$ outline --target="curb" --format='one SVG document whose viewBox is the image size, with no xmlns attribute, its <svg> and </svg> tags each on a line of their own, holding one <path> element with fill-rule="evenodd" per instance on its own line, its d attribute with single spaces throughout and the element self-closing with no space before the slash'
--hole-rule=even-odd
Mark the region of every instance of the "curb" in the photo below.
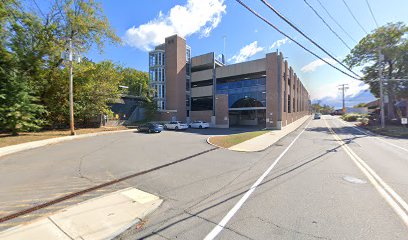
<svg viewBox="0 0 408 240">
<path fill-rule="evenodd" d="M 67 136 L 47 139 L 35 141 L 24 143 L 8 146 L 0 148 L 0 157 L 2 157 L 10 154 L 15 153 L 22 151 L 38 148 L 44 146 L 72 140 L 103 135 L 118 133 L 128 132 L 133 131 L 138 131 L 135 129 L 127 129 L 127 130 L 105 131 L 104 132 L 92 133 L 78 135 L 72 136 Z"/>
<path fill-rule="evenodd" d="M 310 117 L 304 119 L 306 120 L 297 127 L 291 131 L 286 134 L 282 136 L 276 141 L 264 148 L 263 149 L 250 151 L 246 150 L 230 149 L 235 146 L 237 146 L 236 145 L 226 148 L 216 145 L 210 142 L 210 138 L 215 136 L 211 136 L 207 138 L 207 143 L 213 146 L 224 149 L 237 152 L 243 153 L 258 152 L 262 152 L 273 146 L 277 142 L 291 133 L 297 130 L 301 127 L 309 120 L 310 120 Z M 227 136 L 225 135 L 218 135 L 221 136 Z M 253 139 L 250 139 L 246 141 L 249 141 Z M 271 131 L 273 131 L 272 129 Z M 265 134 L 267 134 L 266 132 Z M 262 136 L 261 134 L 260 136 Z M 257 137 L 259 137 L 258 135 Z"/>
<path fill-rule="evenodd" d="M 208 137 L 207 137 L 206 141 L 208 144 L 218 148 L 225 149 L 229 150 L 227 149 L 229 148 L 222 147 L 215 144 L 210 141 L 210 138 L 212 137 L 216 137 L 214 136 L 210 136 Z M 215 135 L 218 136 L 227 136 L 225 135 Z"/>
</svg>

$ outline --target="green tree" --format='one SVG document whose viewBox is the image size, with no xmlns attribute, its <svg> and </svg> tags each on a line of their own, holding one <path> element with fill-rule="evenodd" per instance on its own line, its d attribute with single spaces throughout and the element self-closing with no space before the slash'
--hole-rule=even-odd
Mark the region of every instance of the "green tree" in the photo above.
<svg viewBox="0 0 408 240">
<path fill-rule="evenodd" d="M 385 77 L 389 79 L 394 78 L 406 78 L 408 75 L 408 55 L 406 54 L 408 51 L 408 27 L 400 22 L 397 23 L 390 23 L 384 26 L 379 27 L 362 39 L 352 50 L 347 56 L 344 62 L 351 67 L 363 67 L 362 71 L 364 75 L 363 77 L 363 81 L 370 85 L 370 90 L 375 96 L 379 97 L 379 83 L 371 80 L 378 79 L 379 57 L 379 49 L 381 48 L 382 54 L 384 54 L 383 72 Z M 408 82 L 389 81 L 384 83 L 385 91 L 389 98 L 388 109 L 388 118 L 395 118 L 394 101 L 399 97 L 408 96 Z"/>
<path fill-rule="evenodd" d="M 23 19 L 19 18 L 20 12 L 16 11 L 18 6 L 12 1 L 2 1 L 0 4 L 0 88 L 0 129 L 3 131 L 10 131 L 13 135 L 17 135 L 20 131 L 38 130 L 44 123 L 40 116 L 46 113 L 42 105 L 37 104 L 37 99 L 34 95 L 28 80 L 29 78 L 27 72 L 23 72 L 19 67 L 20 60 L 18 54 L 14 54 L 15 47 L 13 39 L 15 38 L 20 27 L 25 24 Z M 20 21 L 21 25 L 16 24 Z"/>
<path fill-rule="evenodd" d="M 97 64 L 87 60 L 77 66 L 77 71 L 75 77 L 76 86 L 74 90 L 75 101 L 74 105 L 76 118 L 84 124 L 91 120 L 100 114 L 107 114 L 111 113 L 108 104 L 116 100 L 120 97 L 119 85 L 122 83 L 123 77 L 120 71 L 120 67 L 114 64 L 110 61 L 104 61 Z"/>
<path fill-rule="evenodd" d="M 143 96 L 147 97 L 149 95 L 148 74 L 145 72 L 139 71 L 135 69 L 131 68 L 124 68 L 120 71 L 123 76 L 123 80 L 122 84 L 129 87 L 127 91 L 127 94 L 139 96 Z"/>
<path fill-rule="evenodd" d="M 36 103 L 37 99 L 31 95 L 31 91 L 27 83 L 22 74 L 20 74 L 14 70 L 6 69 L 0 67 L 0 129 L 11 132 L 14 135 L 18 135 L 18 132 L 36 130 L 40 129 L 43 123 L 40 115 L 45 113 L 44 107 Z"/>
</svg>

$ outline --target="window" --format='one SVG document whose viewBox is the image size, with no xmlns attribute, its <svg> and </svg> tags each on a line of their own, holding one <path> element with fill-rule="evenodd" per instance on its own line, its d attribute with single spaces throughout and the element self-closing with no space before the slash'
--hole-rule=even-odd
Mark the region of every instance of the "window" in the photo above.
<svg viewBox="0 0 408 240">
<path fill-rule="evenodd" d="M 165 79 L 165 69 L 163 68 L 161 69 L 162 73 L 162 80 L 164 83 Z"/>
<path fill-rule="evenodd" d="M 163 99 L 165 96 L 165 88 L 163 84 L 162 86 L 162 90 L 161 88 L 162 94 L 161 92 Z"/>
<path fill-rule="evenodd" d="M 191 110 L 194 111 L 212 110 L 213 104 L 213 97 L 211 96 L 207 96 L 209 97 L 199 97 L 191 98 Z"/>
<path fill-rule="evenodd" d="M 211 86 L 213 84 L 213 80 L 203 80 L 205 81 L 192 82 L 191 84 L 191 88 L 202 87 L 207 86 Z"/>
<path fill-rule="evenodd" d="M 186 51 L 186 62 L 190 62 L 191 50 L 192 49 L 187 48 Z"/>
<path fill-rule="evenodd" d="M 155 71 L 155 80 L 158 81 L 159 80 L 158 73 L 158 69 L 153 70 Z"/>
<path fill-rule="evenodd" d="M 155 81 L 155 79 L 154 76 L 155 78 L 154 71 L 154 70 L 150 70 L 150 79 L 151 81 Z"/>
</svg>

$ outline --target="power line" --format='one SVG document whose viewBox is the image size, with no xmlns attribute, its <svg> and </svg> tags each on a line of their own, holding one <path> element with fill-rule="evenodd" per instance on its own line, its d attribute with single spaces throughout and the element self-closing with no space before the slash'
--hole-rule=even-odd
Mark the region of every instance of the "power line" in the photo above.
<svg viewBox="0 0 408 240">
<path fill-rule="evenodd" d="M 317 43 L 309 37 L 304 33 L 297 27 L 285 17 L 280 13 L 271 5 L 265 0 L 259 0 L 262 2 L 277 15 L 287 23 L 298 32 L 307 39 L 311 42 L 317 47 L 342 66 L 359 78 L 361 78 L 359 75 L 345 65 L 331 54 Z"/>
<path fill-rule="evenodd" d="M 43 18 L 45 18 L 45 15 L 37 3 L 36 0 L 32 0 L 39 11 Z"/>
<path fill-rule="evenodd" d="M 345 0 L 342 0 L 342 1 L 345 5 L 347 8 L 349 12 L 352 16 L 356 22 L 367 35 L 368 35 L 368 33 L 365 29 L 360 23 L 355 16 L 348 5 Z"/>
<path fill-rule="evenodd" d="M 309 3 L 305 0 L 304 1 L 308 6 L 321 20 L 329 29 L 350 51 L 351 49 L 345 41 L 337 34 L 323 18 Z"/>
<path fill-rule="evenodd" d="M 334 18 L 324 6 L 320 1 L 321 0 L 317 0 L 317 1 L 322 8 L 323 8 L 327 15 L 331 18 L 333 22 L 335 22 L 338 27 L 352 40 L 356 43 L 358 42 L 342 27 Z"/>
<path fill-rule="evenodd" d="M 319 56 L 310 50 L 305 47 L 297 41 L 285 33 L 283 32 L 278 28 L 266 19 L 252 9 L 241 1 L 242 0 L 235 0 L 249 11 L 259 18 L 272 27 L 277 31 L 286 37 L 299 46 L 303 49 L 311 54 L 317 58 L 321 60 L 333 68 L 350 77 L 354 79 L 360 80 L 362 79 L 357 78 L 342 70 L 338 68 L 323 58 Z"/>
<path fill-rule="evenodd" d="M 373 13 L 372 9 L 368 0 L 366 0 L 366 3 L 368 7 L 372 17 L 378 29 L 379 26 Z"/>
</svg>

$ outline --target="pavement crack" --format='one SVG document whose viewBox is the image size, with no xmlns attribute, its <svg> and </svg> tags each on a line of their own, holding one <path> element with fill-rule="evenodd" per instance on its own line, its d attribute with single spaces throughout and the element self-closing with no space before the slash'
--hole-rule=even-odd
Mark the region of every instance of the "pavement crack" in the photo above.
<svg viewBox="0 0 408 240">
<path fill-rule="evenodd" d="M 192 217 L 195 217 L 205 221 L 211 223 L 215 225 L 218 225 L 218 223 L 210 220 L 199 215 L 200 214 L 191 213 L 185 210 L 184 209 L 184 213 Z M 244 235 L 244 234 L 237 231 L 229 227 L 223 226 L 223 229 L 227 230 L 236 234 L 247 239 L 253 240 L 253 238 L 251 238 L 248 236 Z"/>
<path fill-rule="evenodd" d="M 323 239 L 330 240 L 330 238 L 326 237 L 324 237 L 316 235 L 309 233 L 302 232 L 297 230 L 285 227 L 277 224 L 266 219 L 259 217 L 251 217 L 256 219 L 260 220 L 260 221 L 273 226 L 277 228 L 281 229 L 285 231 L 293 233 L 310 237 L 317 239 Z"/>
<path fill-rule="evenodd" d="M 96 182 L 92 179 L 89 177 L 84 176 L 83 171 L 82 173 L 82 168 L 83 162 L 86 157 L 103 149 L 117 141 L 119 141 L 119 139 L 114 139 L 108 143 L 104 144 L 101 146 L 90 152 L 84 154 L 79 157 L 78 169 L 77 170 L 79 178 L 85 179 L 92 183 L 96 184 L 98 182 Z"/>
</svg>

